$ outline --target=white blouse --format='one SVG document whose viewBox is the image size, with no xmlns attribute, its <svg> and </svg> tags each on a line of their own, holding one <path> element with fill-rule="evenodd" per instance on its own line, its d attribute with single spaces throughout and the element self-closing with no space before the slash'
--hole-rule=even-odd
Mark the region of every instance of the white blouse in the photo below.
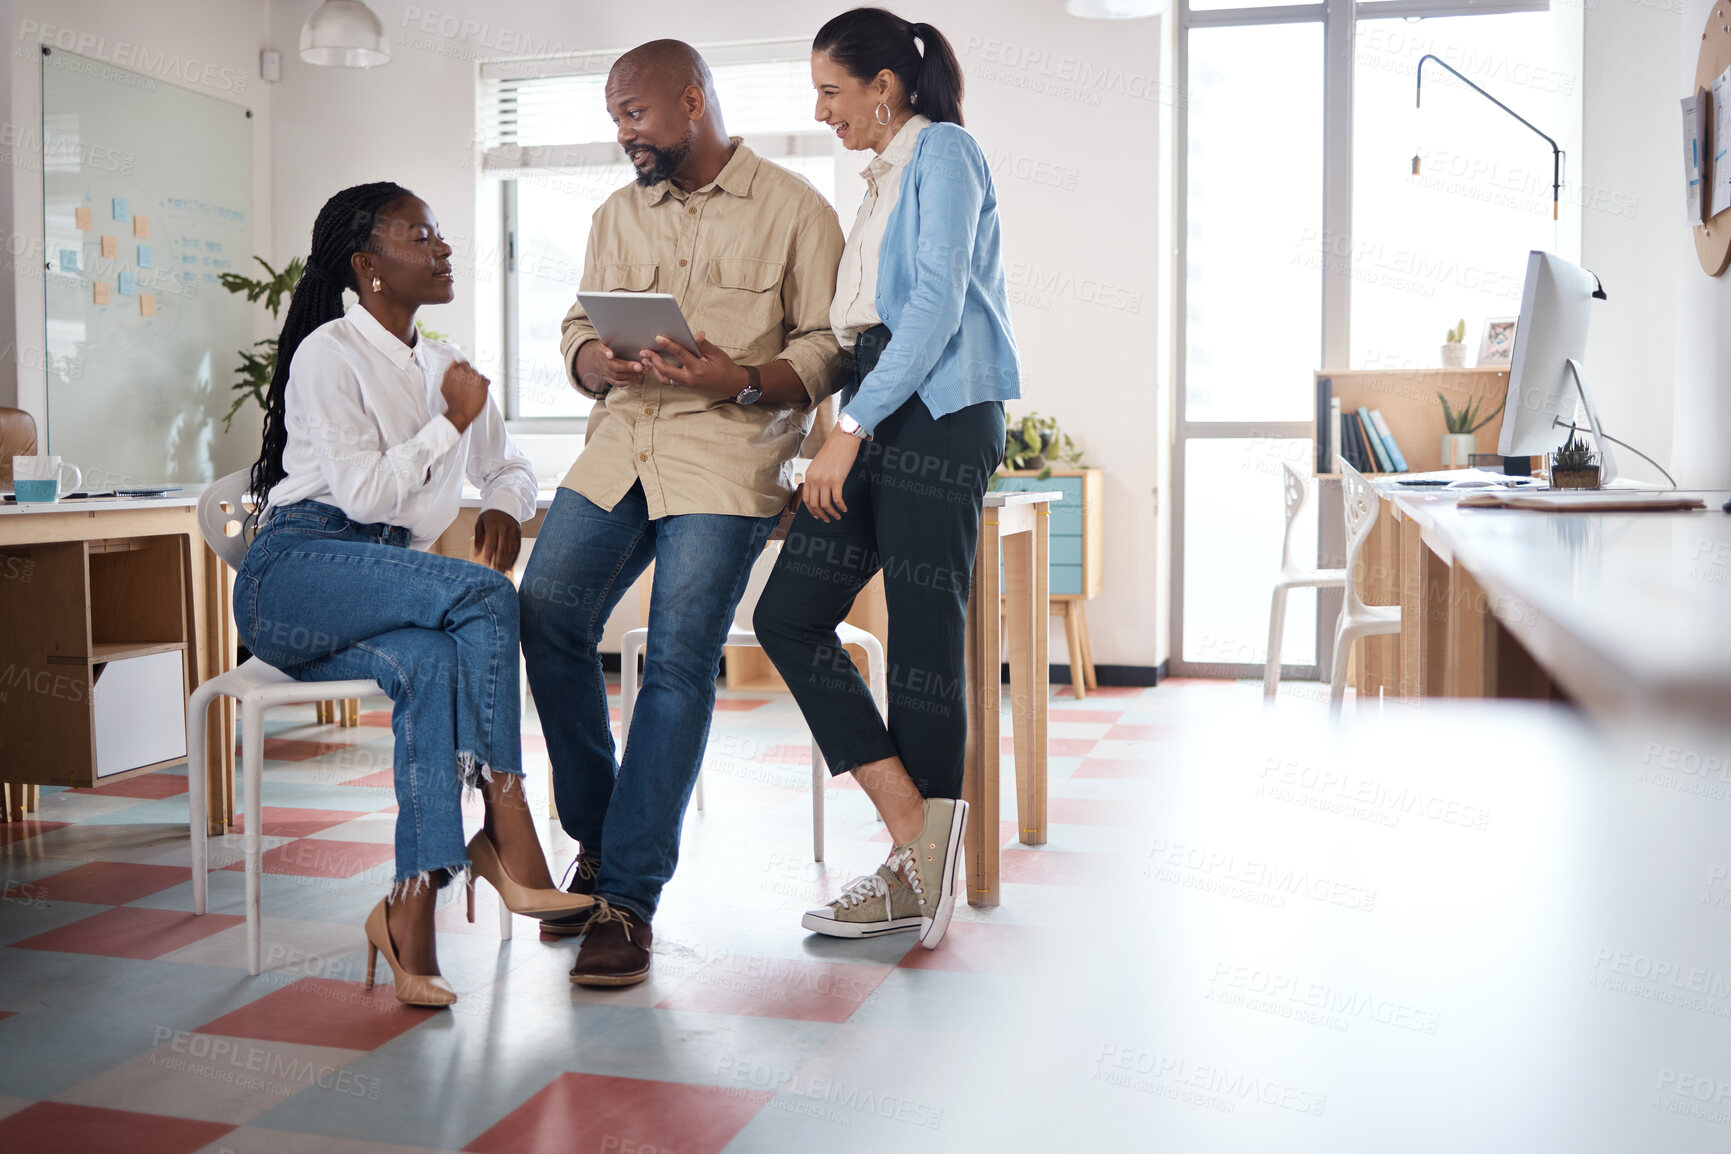
<svg viewBox="0 0 1731 1154">
<path fill-rule="evenodd" d="M 343 317 L 321 326 L 303 340 L 294 354 L 285 393 L 287 441 L 283 458 L 286 477 L 271 490 L 267 508 L 309 499 L 334 506 L 358 523 L 386 523 L 410 529 L 414 548 L 427 549 L 456 519 L 464 476 L 481 490 L 483 509 L 500 509 L 521 522 L 534 515 L 538 485 L 530 462 L 506 434 L 502 415 L 491 399 L 461 434 L 446 416 L 441 384 L 448 366 L 466 358 L 454 345 L 422 337 L 407 347 L 358 304 Z"/>
<path fill-rule="evenodd" d="M 933 122 L 918 113 L 905 122 L 881 154 L 873 157 L 861 174 L 867 184 L 867 192 L 845 242 L 837 274 L 837 286 L 830 312 L 831 328 L 842 348 L 852 349 L 861 333 L 881 322 L 875 302 L 879 257 L 888 219 L 898 202 L 903 170 L 911 158 L 919 132 Z"/>
</svg>

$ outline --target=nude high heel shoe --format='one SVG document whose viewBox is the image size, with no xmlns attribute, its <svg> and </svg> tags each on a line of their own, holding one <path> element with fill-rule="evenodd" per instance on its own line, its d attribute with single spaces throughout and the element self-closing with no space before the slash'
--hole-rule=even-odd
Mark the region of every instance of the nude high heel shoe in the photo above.
<svg viewBox="0 0 1731 1154">
<path fill-rule="evenodd" d="M 554 888 L 540 888 L 524 886 L 513 879 L 506 870 L 496 848 L 484 830 L 477 832 L 468 844 L 467 850 L 471 869 L 466 883 L 468 921 L 474 922 L 474 880 L 477 875 L 489 882 L 498 893 L 504 907 L 513 913 L 536 917 L 557 916 L 572 913 L 592 906 L 596 900 L 592 895 L 571 893 Z"/>
<path fill-rule="evenodd" d="M 443 976 L 435 975 L 408 974 L 401 965 L 389 932 L 386 913 L 387 902 L 383 899 L 368 915 L 365 927 L 368 944 L 367 974 L 365 988 L 369 990 L 373 988 L 378 955 L 382 952 L 392 972 L 397 1000 L 405 1004 L 433 1008 L 449 1006 L 457 1001 L 457 995 Z"/>
</svg>

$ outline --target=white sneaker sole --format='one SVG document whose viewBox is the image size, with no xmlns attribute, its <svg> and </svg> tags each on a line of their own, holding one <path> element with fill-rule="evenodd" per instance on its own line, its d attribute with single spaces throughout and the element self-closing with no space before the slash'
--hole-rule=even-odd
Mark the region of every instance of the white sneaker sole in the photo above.
<svg viewBox="0 0 1731 1154">
<path fill-rule="evenodd" d="M 856 939 L 920 930 L 926 919 L 917 917 L 870 922 L 848 922 L 827 917 L 825 911 L 814 910 L 806 913 L 801 920 L 802 927 L 809 931 L 833 937 Z"/>
<path fill-rule="evenodd" d="M 935 949 L 941 942 L 951 921 L 960 874 L 959 863 L 965 847 L 963 834 L 968 810 L 967 802 L 958 800 L 952 816 L 949 841 L 938 889 L 938 906 L 931 919 L 920 919 L 925 923 L 918 942 L 927 949 Z"/>
</svg>

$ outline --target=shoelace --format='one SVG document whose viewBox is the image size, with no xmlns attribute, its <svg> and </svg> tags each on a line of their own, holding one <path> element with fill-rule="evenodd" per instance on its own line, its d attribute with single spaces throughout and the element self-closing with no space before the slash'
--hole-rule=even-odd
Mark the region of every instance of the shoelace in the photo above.
<svg viewBox="0 0 1731 1154">
<path fill-rule="evenodd" d="M 598 860 L 586 855 L 579 854 L 568 867 L 559 885 L 560 889 L 569 892 L 569 887 L 573 880 L 593 881 L 598 875 Z"/>
<path fill-rule="evenodd" d="M 622 926 L 628 943 L 634 944 L 632 931 L 633 921 L 622 908 L 611 905 L 603 898 L 597 898 L 589 922 L 590 932 L 609 922 L 619 922 Z"/>
<path fill-rule="evenodd" d="M 893 896 L 890 886 L 881 875 L 875 873 L 856 878 L 845 887 L 834 903 L 844 910 L 878 899 L 883 900 L 885 909 L 884 917 L 886 921 L 893 919 Z M 904 865 L 908 867 L 909 887 L 924 905 L 923 886 L 914 863 L 914 855 L 911 848 L 905 848 L 892 854 L 885 864 L 893 872 L 899 872 Z"/>
<path fill-rule="evenodd" d="M 896 851 L 887 862 L 892 870 L 902 875 L 922 906 L 926 904 L 922 880 L 918 865 L 918 856 L 913 846 L 909 845 Z"/>
</svg>

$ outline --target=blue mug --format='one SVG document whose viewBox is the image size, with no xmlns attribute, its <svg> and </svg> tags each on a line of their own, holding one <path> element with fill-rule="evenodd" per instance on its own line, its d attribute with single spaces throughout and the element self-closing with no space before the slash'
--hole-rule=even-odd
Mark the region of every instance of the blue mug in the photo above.
<svg viewBox="0 0 1731 1154">
<path fill-rule="evenodd" d="M 76 491 L 82 485 L 82 473 L 77 466 L 63 462 L 59 456 L 43 455 L 19 455 L 13 457 L 13 486 L 16 499 L 20 502 L 52 503 L 58 500 L 61 490 L 61 480 L 65 470 L 71 470 L 72 478 L 65 488 L 68 493 Z"/>
</svg>

